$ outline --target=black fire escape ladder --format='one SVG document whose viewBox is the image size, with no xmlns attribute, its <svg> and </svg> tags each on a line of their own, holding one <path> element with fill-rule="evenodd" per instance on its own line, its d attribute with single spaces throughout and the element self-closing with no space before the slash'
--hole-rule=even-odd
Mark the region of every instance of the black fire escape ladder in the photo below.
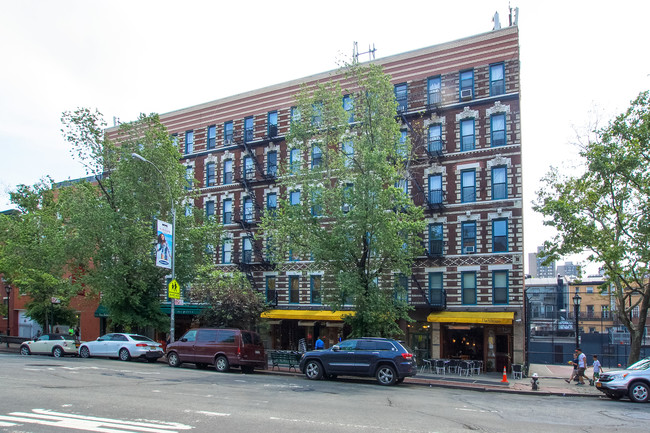
<svg viewBox="0 0 650 433">
<path fill-rule="evenodd" d="M 421 296 L 425 301 L 427 306 L 431 307 L 431 304 L 428 298 L 427 294 L 419 282 L 420 281 L 416 278 L 415 274 L 412 274 L 411 277 Z"/>
<path fill-rule="evenodd" d="M 248 142 L 244 140 L 243 144 L 244 148 L 247 153 L 253 160 L 255 167 L 256 171 L 258 172 L 262 179 L 267 179 L 267 175 L 265 174 L 263 165 L 259 161 L 254 151 L 250 146 Z M 247 173 L 243 173 L 245 179 L 247 177 Z"/>
</svg>

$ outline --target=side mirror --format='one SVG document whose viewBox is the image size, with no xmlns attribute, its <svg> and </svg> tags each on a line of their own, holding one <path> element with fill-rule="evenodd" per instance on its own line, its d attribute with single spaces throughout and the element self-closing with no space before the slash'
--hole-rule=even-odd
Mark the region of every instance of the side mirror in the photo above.
<svg viewBox="0 0 650 433">
<path fill-rule="evenodd" d="M 332 346 L 332 351 L 340 351 L 340 347 L 341 346 L 336 345 Z"/>
<path fill-rule="evenodd" d="M 183 342 L 187 342 L 188 341 L 187 338 L 181 338 L 181 340 L 179 341 Z"/>
<path fill-rule="evenodd" d="M 96 341 L 104 341 L 100 338 L 102 337 L 98 337 Z"/>
</svg>

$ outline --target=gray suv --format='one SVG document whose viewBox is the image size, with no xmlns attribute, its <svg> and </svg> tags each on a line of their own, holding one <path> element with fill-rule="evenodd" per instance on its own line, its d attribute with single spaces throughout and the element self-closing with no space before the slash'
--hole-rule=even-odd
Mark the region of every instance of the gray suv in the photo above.
<svg viewBox="0 0 650 433">
<path fill-rule="evenodd" d="M 304 353 L 298 366 L 308 379 L 317 380 L 324 377 L 334 379 L 339 375 L 375 377 L 381 385 L 391 385 L 402 382 L 405 378 L 416 374 L 415 358 L 410 350 L 401 341 L 383 338 L 359 338 L 346 340 L 325 350 L 316 350 Z"/>
<path fill-rule="evenodd" d="M 602 373 L 596 384 L 597 389 L 604 393 L 610 398 L 617 400 L 627 395 L 633 402 L 647 402 L 650 396 L 650 358 L 645 358 L 635 363 L 623 370 L 608 371 L 607 373 Z"/>
</svg>

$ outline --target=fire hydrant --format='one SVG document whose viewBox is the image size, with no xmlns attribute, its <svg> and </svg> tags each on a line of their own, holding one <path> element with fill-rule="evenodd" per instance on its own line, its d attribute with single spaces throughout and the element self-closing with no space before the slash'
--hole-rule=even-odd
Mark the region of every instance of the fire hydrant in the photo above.
<svg viewBox="0 0 650 433">
<path fill-rule="evenodd" d="M 537 372 L 532 375 L 531 382 L 532 390 L 537 391 L 539 388 L 539 380 Z"/>
</svg>

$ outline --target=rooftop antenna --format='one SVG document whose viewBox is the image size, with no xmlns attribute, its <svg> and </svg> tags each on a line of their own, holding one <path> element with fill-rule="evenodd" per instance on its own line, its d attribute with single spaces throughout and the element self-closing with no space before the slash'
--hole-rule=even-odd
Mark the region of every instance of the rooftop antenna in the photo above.
<svg viewBox="0 0 650 433">
<path fill-rule="evenodd" d="M 358 42 L 354 41 L 353 44 L 353 63 L 356 63 L 355 64 L 359 62 L 359 56 L 362 55 L 369 54 L 369 60 L 375 60 L 375 55 L 376 49 L 373 42 L 372 47 L 372 49 L 369 44 L 369 50 L 366 52 L 359 53 L 358 44 Z"/>
</svg>

